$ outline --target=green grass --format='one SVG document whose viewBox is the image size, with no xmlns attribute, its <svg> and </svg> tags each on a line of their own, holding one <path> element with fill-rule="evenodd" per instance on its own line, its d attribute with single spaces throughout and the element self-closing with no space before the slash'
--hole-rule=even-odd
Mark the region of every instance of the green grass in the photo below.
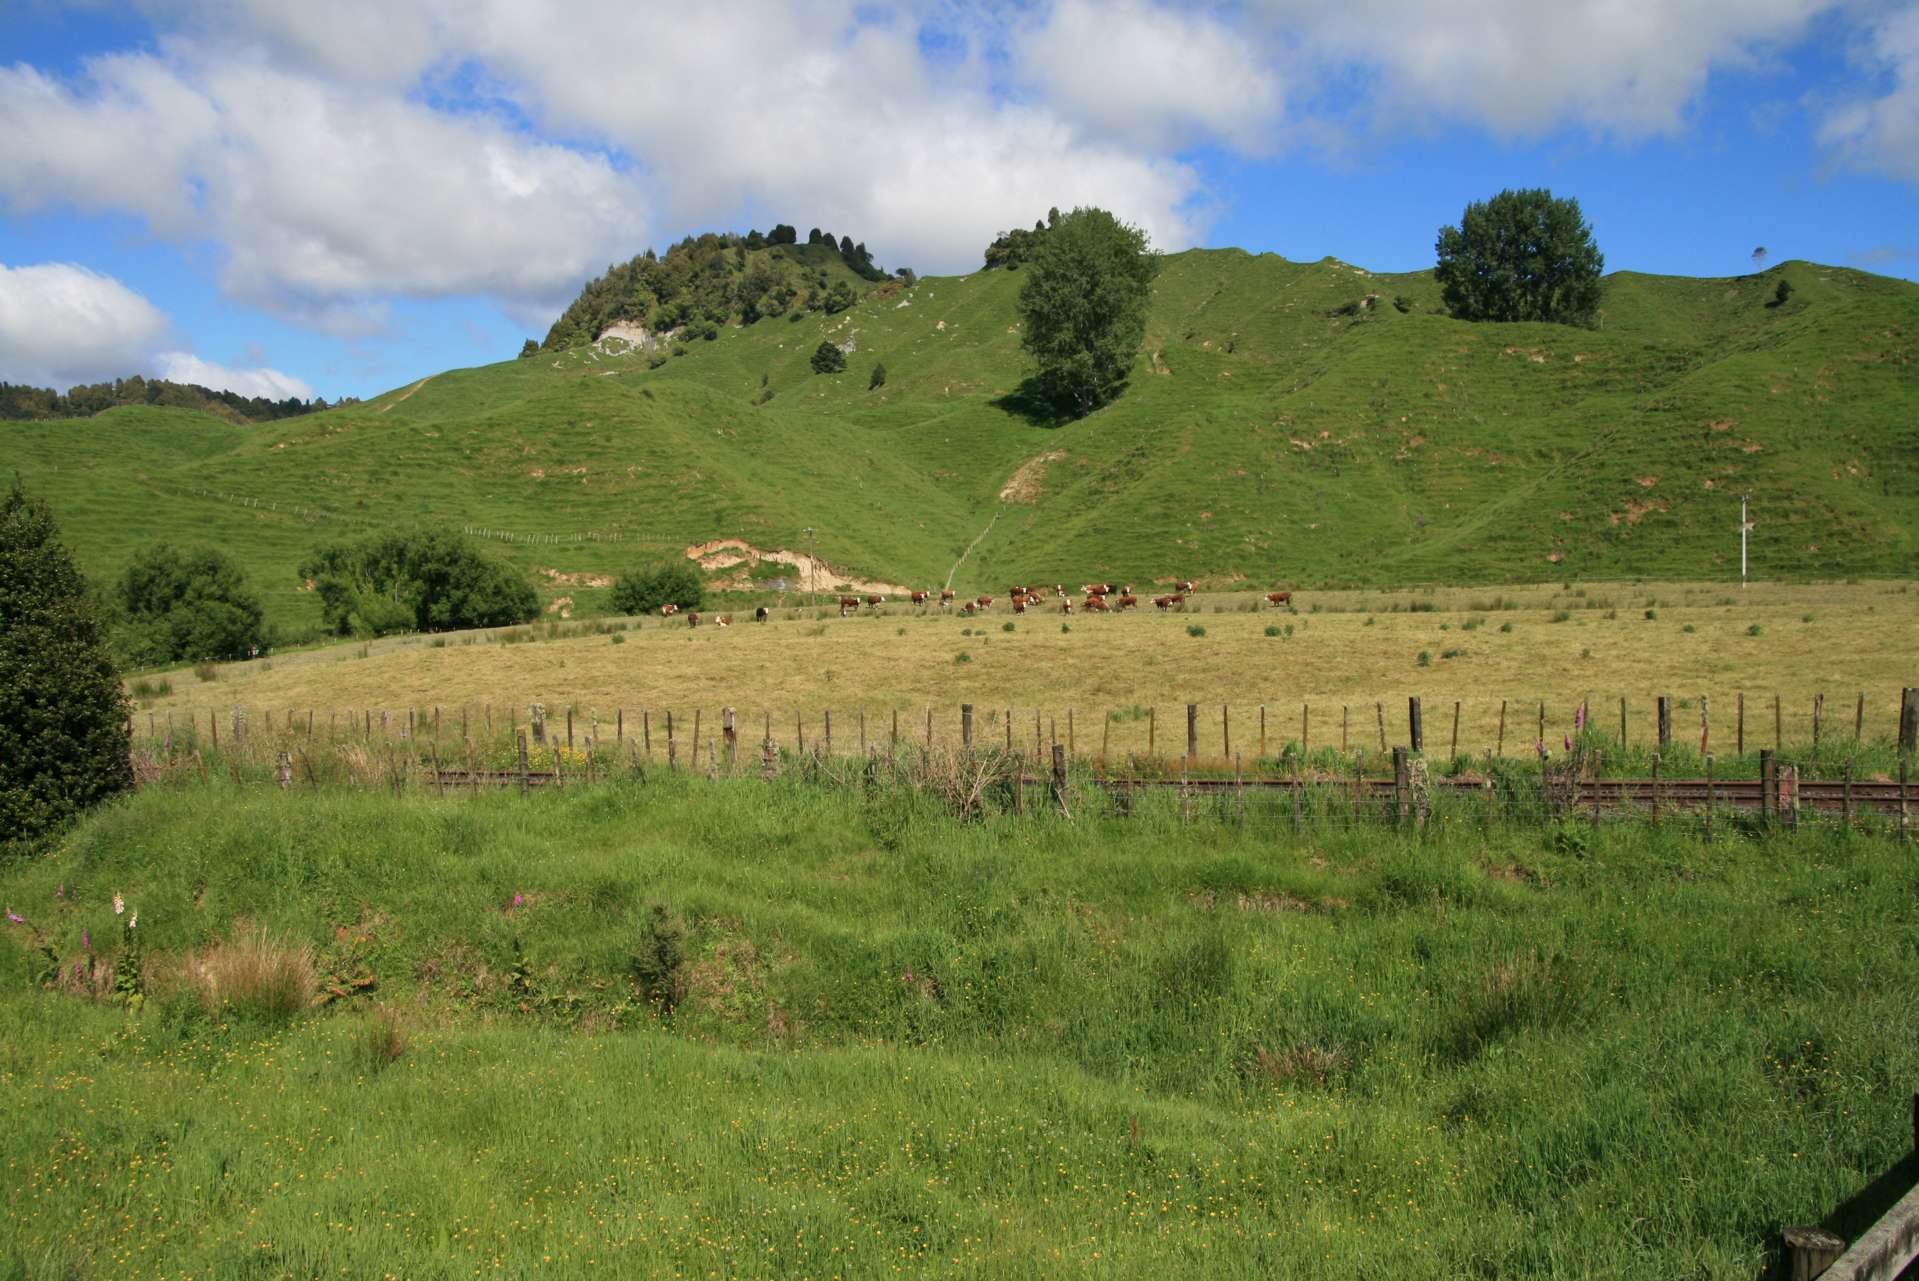
<svg viewBox="0 0 1919 1281">
<path fill-rule="evenodd" d="M 1147 585 L 1193 575 L 1215 586 L 1531 582 L 1544 578 L 1727 577 L 1736 572 L 1737 494 L 1754 496 L 1753 574 L 1770 579 L 1904 572 L 1919 552 L 1919 446 L 1909 428 L 1919 402 L 1909 370 L 1919 338 L 1919 289 L 1905 282 L 1797 261 L 1739 279 L 1610 276 L 1600 328 L 1466 324 L 1444 317 L 1428 273 L 1378 277 L 1329 259 L 1306 264 L 1225 249 L 1171 255 L 1156 285 L 1147 341 L 1126 395 L 1079 423 L 1040 426 L 1014 411 L 1025 362 L 1018 348 L 1015 271 L 927 279 L 834 316 L 760 321 L 650 369 L 645 357 L 582 349 L 440 374 L 355 407 L 249 429 L 178 411 L 123 408 L 84 422 L 0 426 L 0 463 L 49 496 L 88 572 L 114 574 L 141 540 L 215 541 L 242 558 L 269 595 L 271 616 L 297 633 L 317 621 L 317 607 L 292 576 L 301 551 L 318 540 L 420 519 L 546 538 L 535 545 L 495 543 L 528 569 L 596 574 L 722 536 L 819 556 L 859 574 L 918 587 L 938 586 L 964 554 L 957 588 L 1000 592 L 1008 582 L 1113 580 Z M 807 359 L 823 338 L 856 344 L 845 374 L 814 376 Z M 546 593 L 599 609 L 605 590 L 541 581 Z M 1764 306 L 1782 274 L 1798 287 L 1788 307 Z M 1373 293 L 1413 304 L 1337 312 Z M 867 389 L 875 360 L 890 371 L 884 388 Z"/>
<path fill-rule="evenodd" d="M 0 896 L 30 923 L 0 934 L 1 1275 L 647 1275 L 1268 1276 L 1752 1276 L 1785 1223 L 1821 1221 L 1905 1151 L 1915 1051 L 1906 1008 L 1919 977 L 1910 912 L 1919 866 L 1893 842 L 1830 830 L 1714 840 L 1627 824 L 1567 842 L 1538 827 L 1481 833 L 1444 819 L 1423 840 L 1372 827 L 1285 833 L 1175 817 L 951 821 L 910 793 L 653 776 L 650 782 L 483 798 L 160 786 L 96 814 L 48 854 L 0 869 Z M 211 1015 L 171 975 L 184 957 L 247 936 L 306 946 L 323 975 L 377 978 L 377 991 L 284 1020 Z M 114 892 L 139 911 L 149 993 L 138 1011 L 39 982 L 35 930 L 70 976 L 84 926 L 108 962 L 119 945 Z M 679 1001 L 668 1018 L 640 997 L 630 962 L 654 903 L 680 931 Z"/>
</svg>

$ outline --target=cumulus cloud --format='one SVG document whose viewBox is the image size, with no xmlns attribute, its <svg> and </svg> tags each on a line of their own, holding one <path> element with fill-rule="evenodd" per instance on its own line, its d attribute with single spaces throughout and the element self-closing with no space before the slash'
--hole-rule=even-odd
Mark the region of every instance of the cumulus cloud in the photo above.
<svg viewBox="0 0 1919 1281">
<path fill-rule="evenodd" d="M 149 368 L 150 353 L 168 331 L 168 319 L 144 297 L 111 277 L 67 262 L 11 267 L 0 263 L 0 380 L 64 389 L 74 384 L 108 380 Z"/>
<path fill-rule="evenodd" d="M 263 397 L 274 400 L 293 398 L 310 401 L 315 395 L 313 388 L 305 381 L 269 367 L 236 369 L 208 362 L 190 353 L 171 350 L 156 357 L 159 375 L 166 380 L 228 391 L 247 397 Z"/>
<path fill-rule="evenodd" d="M 1867 70 L 1885 80 L 1885 92 L 1876 97 L 1854 98 L 1830 112 L 1821 126 L 1820 139 L 1846 163 L 1856 168 L 1879 172 L 1909 182 L 1919 182 L 1919 5 L 1884 18 L 1872 27 L 1858 57 Z"/>
<path fill-rule="evenodd" d="M 59 83 L 30 68 L 0 69 L 0 196 L 20 210 L 60 204 L 141 213 L 162 233 L 215 240 L 226 253 L 221 282 L 231 295 L 338 332 L 354 330 L 357 300 L 380 295 L 551 297 L 627 247 L 647 205 L 639 186 L 602 154 L 530 138 L 490 115 L 436 110 L 399 94 L 362 92 L 345 84 L 240 59 L 184 57 L 177 49 L 168 57 L 141 54 L 95 60 L 80 83 Z"/>
<path fill-rule="evenodd" d="M 1810 18 L 1835 7 L 1839 0 L 1508 0 L 1464 0 L 1441 6 L 1390 0 L 1349 0 L 1334 6 L 1315 0 L 1264 0 L 1260 5 L 1288 59 L 1323 81 L 1361 74 L 1375 127 L 1400 128 L 1440 118 L 1468 122 L 1507 136 L 1538 136 L 1568 125 L 1626 138 L 1677 131 L 1715 69 L 1756 67 L 1784 45 L 1801 37 Z"/>
<path fill-rule="evenodd" d="M 1282 96 L 1278 71 L 1261 53 L 1251 32 L 1233 27 L 1214 14 L 1171 9 L 1135 0 L 1095 4 L 1093 0 L 1061 0 L 1019 36 L 1013 51 L 1020 78 L 1071 118 L 1099 133 L 1159 151 L 1171 150 L 1196 140 L 1223 140 L 1244 151 L 1271 150 Z"/>
</svg>

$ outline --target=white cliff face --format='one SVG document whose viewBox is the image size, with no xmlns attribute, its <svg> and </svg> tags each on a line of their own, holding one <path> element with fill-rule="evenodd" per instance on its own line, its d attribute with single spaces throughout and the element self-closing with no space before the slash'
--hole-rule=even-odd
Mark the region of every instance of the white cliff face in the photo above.
<svg viewBox="0 0 1919 1281">
<path fill-rule="evenodd" d="M 595 346 L 604 352 L 615 353 L 635 350 L 643 352 L 650 352 L 663 348 L 668 340 L 667 334 L 654 334 L 642 325 L 631 321 L 617 321 L 607 327 L 596 339 Z"/>
</svg>

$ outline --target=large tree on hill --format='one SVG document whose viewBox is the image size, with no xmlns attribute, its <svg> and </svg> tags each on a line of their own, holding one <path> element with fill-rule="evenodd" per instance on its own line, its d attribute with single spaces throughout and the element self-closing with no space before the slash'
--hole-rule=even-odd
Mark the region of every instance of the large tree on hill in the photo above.
<svg viewBox="0 0 1919 1281">
<path fill-rule="evenodd" d="M 1538 321 L 1591 325 L 1596 317 L 1604 260 L 1575 198 L 1558 199 L 1543 189 L 1504 190 L 1489 201 L 1469 203 L 1459 224 L 1439 230 L 1435 275 L 1442 287 L 1444 299 L 1455 318 L 1479 321 Z"/>
<path fill-rule="evenodd" d="M 179 661 L 243 660 L 268 647 L 262 602 L 250 588 L 238 563 L 216 549 L 203 547 L 183 552 L 162 541 L 138 552 L 115 586 L 115 601 L 123 621 L 116 639 L 122 656 L 137 665 L 154 665 Z"/>
<path fill-rule="evenodd" d="M 1144 231 L 1099 208 L 1076 208 L 1047 229 L 1032 253 L 1019 297 L 1022 347 L 1037 361 L 1037 380 L 1043 392 L 1080 416 L 1093 410 L 1119 393 L 1144 335 L 1151 283 L 1160 266 Z"/>
<path fill-rule="evenodd" d="M 105 641 L 103 621 L 44 504 L 27 498 L 17 478 L 0 504 L 0 842 L 40 835 L 97 802 L 132 786 L 127 704 Z"/>
</svg>

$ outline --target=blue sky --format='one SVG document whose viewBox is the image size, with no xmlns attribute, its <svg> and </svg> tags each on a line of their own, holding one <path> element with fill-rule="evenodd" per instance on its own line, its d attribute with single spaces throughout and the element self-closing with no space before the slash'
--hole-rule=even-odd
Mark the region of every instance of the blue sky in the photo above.
<svg viewBox="0 0 1919 1281">
<path fill-rule="evenodd" d="M 1099 203 L 1147 227 L 1159 247 L 1232 246 L 1400 271 L 1430 266 L 1436 228 L 1503 186 L 1543 186 L 1580 198 L 1611 268 L 1711 276 L 1749 271 L 1751 250 L 1919 277 L 1919 0 L 1457 0 L 1447 7 L 1396 0 L 1258 0 L 1218 6 L 1054 0 L 1008 8 L 945 0 L 883 4 L 814 0 L 652 9 L 621 0 L 538 7 L 516 0 L 342 0 L 302 7 L 271 0 L 192 0 L 124 6 L 0 0 L 0 380 L 60 385 L 138 371 L 270 394 L 371 395 L 441 369 L 510 357 L 607 263 L 699 230 L 817 224 L 866 242 L 883 265 L 970 271 L 995 231 L 1077 203 Z"/>
</svg>

